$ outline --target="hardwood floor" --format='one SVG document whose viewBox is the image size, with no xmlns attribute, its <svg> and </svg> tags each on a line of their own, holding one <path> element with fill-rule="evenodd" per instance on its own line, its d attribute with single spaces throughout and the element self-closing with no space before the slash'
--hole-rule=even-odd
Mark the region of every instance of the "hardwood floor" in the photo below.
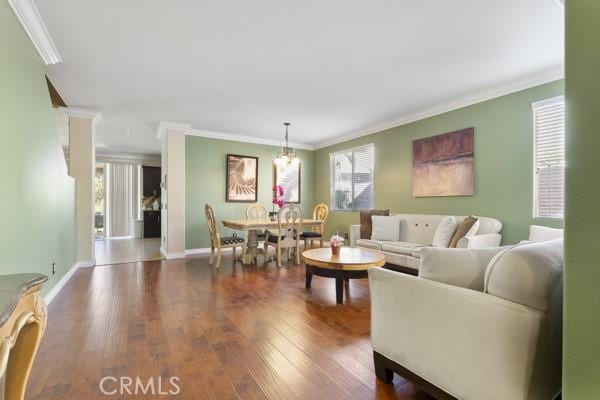
<svg viewBox="0 0 600 400">
<path fill-rule="evenodd" d="M 219 270 L 211 268 L 205 255 L 182 260 L 156 261 L 79 269 L 50 305 L 48 327 L 30 378 L 27 399 L 154 399 L 158 398 L 205 399 L 430 399 L 427 395 L 396 375 L 393 385 L 387 385 L 375 379 L 369 335 L 369 296 L 367 280 L 352 280 L 343 305 L 336 305 L 334 280 L 315 276 L 311 290 L 304 289 L 304 266 L 277 267 L 272 263 L 250 267 L 235 264 L 227 253 Z M 163 391 L 170 376 L 179 378 L 180 394 L 176 396 L 130 395 L 103 395 L 98 387 L 101 379 L 106 376 L 141 378 L 144 383 L 151 377 L 163 377 Z M 109 391 L 118 387 L 111 381 L 105 386 Z"/>
<path fill-rule="evenodd" d="M 115 239 L 95 240 L 95 257 L 97 266 L 126 263 L 142 261 L 159 260 L 164 259 L 160 252 L 160 238 L 135 239 L 133 238 L 119 238 Z"/>
</svg>

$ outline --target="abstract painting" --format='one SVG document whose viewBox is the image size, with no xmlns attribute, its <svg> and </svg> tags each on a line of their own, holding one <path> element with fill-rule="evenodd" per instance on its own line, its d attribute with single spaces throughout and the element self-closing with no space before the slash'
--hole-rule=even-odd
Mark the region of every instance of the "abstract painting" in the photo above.
<svg viewBox="0 0 600 400">
<path fill-rule="evenodd" d="M 227 159 L 226 186 L 226 202 L 257 202 L 258 173 L 258 157 L 247 156 L 228 154 Z"/>
<path fill-rule="evenodd" d="M 412 191 L 414 197 L 457 196 L 468 196 L 474 194 L 474 127 L 413 141 Z"/>
<path fill-rule="evenodd" d="M 275 185 L 281 185 L 284 189 L 284 194 L 282 198 L 285 203 L 300 203 L 300 187 L 301 189 L 300 180 L 300 164 L 294 164 L 290 163 L 285 165 L 275 165 Z"/>
</svg>

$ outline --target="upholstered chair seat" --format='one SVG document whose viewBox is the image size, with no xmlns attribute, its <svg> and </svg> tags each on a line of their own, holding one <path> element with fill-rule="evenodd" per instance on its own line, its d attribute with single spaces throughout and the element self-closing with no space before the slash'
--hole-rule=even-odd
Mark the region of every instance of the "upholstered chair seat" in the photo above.
<svg viewBox="0 0 600 400">
<path fill-rule="evenodd" d="M 320 232 L 306 231 L 308 232 L 302 232 L 300 237 L 303 239 L 306 238 L 318 238 L 322 236 Z"/>
<path fill-rule="evenodd" d="M 300 237 L 304 242 L 305 249 L 309 249 L 309 243 L 312 248 L 314 240 L 319 240 L 320 247 L 323 247 L 324 225 L 329 213 L 329 207 L 324 203 L 319 203 L 314 207 L 313 212 L 313 219 L 317 220 L 322 221 L 322 225 L 312 228 L 312 231 L 306 231 L 301 233 Z"/>
<path fill-rule="evenodd" d="M 220 240 L 222 245 L 240 244 L 244 243 L 244 239 L 243 237 L 233 236 L 228 236 L 226 237 L 221 237 Z"/>
</svg>

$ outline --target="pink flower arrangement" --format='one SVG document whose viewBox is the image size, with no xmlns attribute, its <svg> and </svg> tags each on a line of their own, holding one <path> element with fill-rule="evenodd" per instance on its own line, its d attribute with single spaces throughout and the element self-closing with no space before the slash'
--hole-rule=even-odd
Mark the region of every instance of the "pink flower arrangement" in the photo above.
<svg viewBox="0 0 600 400">
<path fill-rule="evenodd" d="M 284 190 L 283 186 L 279 185 L 274 185 L 272 189 L 273 191 L 273 199 L 272 201 L 273 205 L 277 205 L 280 209 L 281 208 L 286 204 L 283 200 Z"/>
<path fill-rule="evenodd" d="M 336 234 L 337 235 L 333 235 L 330 239 L 330 245 L 333 247 L 338 247 L 342 246 L 344 242 L 344 238 Z"/>
</svg>

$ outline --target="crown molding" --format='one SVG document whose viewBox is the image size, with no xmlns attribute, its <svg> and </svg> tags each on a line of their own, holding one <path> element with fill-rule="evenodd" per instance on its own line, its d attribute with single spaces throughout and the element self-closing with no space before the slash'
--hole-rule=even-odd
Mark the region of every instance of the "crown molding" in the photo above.
<svg viewBox="0 0 600 400">
<path fill-rule="evenodd" d="M 415 112 L 405 114 L 390 123 L 380 125 L 364 130 L 341 136 L 312 145 L 308 144 L 290 142 L 290 146 L 297 149 L 314 150 L 320 149 L 404 125 L 472 105 L 554 81 L 564 78 L 564 68 L 560 66 L 545 71 L 540 74 L 532 75 L 518 81 L 514 81 L 508 84 L 500 85 L 445 103 L 422 109 Z M 159 140 L 167 129 L 184 131 L 185 135 L 216 139 L 267 145 L 281 147 L 281 141 L 238 134 L 212 131 L 201 129 L 193 129 L 190 124 L 167 121 L 161 121 L 156 135 Z"/>
<path fill-rule="evenodd" d="M 186 132 L 187 135 L 214 139 L 234 141 L 258 144 L 268 145 L 277 147 L 281 147 L 282 141 L 251 136 L 229 133 L 218 132 L 199 129 L 191 129 Z M 314 150 L 314 146 L 306 144 L 290 142 L 289 146 L 297 149 Z"/>
<path fill-rule="evenodd" d="M 146 165 L 154 164 L 152 165 L 160 166 L 161 160 L 161 154 L 143 153 L 120 152 L 118 151 L 106 151 L 100 150 L 96 147 L 96 161 L 103 162 L 131 162 Z"/>
<path fill-rule="evenodd" d="M 157 129 L 156 137 L 160 140 L 162 140 L 163 136 L 166 134 L 167 130 L 174 130 L 187 132 L 191 128 L 191 124 L 184 123 L 180 122 L 168 121 L 161 120 Z"/>
<path fill-rule="evenodd" d="M 69 117 L 84 118 L 91 119 L 93 123 L 99 122 L 102 118 L 101 112 L 94 110 L 82 108 L 68 107 L 60 107 L 59 109 Z"/>
<path fill-rule="evenodd" d="M 317 150 L 372 134 L 377 133 L 431 117 L 493 99 L 531 88 L 537 86 L 564 78 L 564 68 L 562 66 L 550 69 L 540 74 L 529 76 L 521 80 L 502 85 L 496 86 L 446 103 L 442 103 L 432 107 L 422 109 L 402 116 L 393 122 L 381 125 L 362 131 L 351 133 L 318 143 L 313 148 Z"/>
<path fill-rule="evenodd" d="M 8 1 L 14 12 L 45 64 L 50 65 L 62 62 L 62 60 L 55 45 L 33 0 L 8 0 Z"/>
</svg>

